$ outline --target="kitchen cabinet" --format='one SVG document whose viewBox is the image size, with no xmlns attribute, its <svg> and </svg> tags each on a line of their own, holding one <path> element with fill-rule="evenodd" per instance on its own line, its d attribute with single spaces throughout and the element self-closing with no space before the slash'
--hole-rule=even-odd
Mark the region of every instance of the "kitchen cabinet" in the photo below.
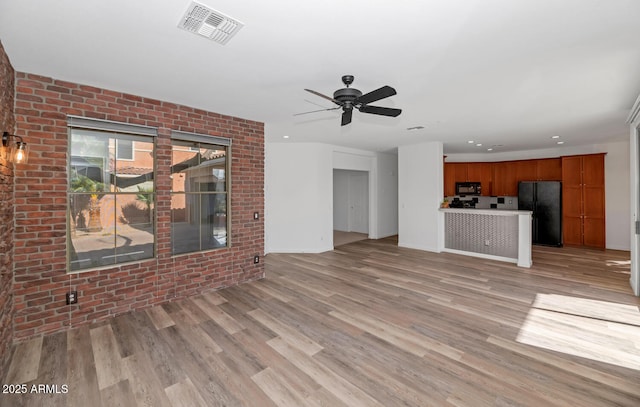
<svg viewBox="0 0 640 407">
<path fill-rule="evenodd" d="M 600 248 L 604 249 L 606 244 L 605 215 L 605 189 L 604 166 L 604 154 L 584 155 L 562 157 L 562 164 L 563 238 L 564 244 Z"/>
<path fill-rule="evenodd" d="M 451 196 L 455 195 L 455 182 L 481 182 L 482 186 L 482 195 L 487 196 L 491 195 L 492 174 L 492 163 L 444 163 L 444 196 Z"/>
<path fill-rule="evenodd" d="M 523 160 L 521 161 L 515 161 L 513 164 L 515 169 L 516 177 L 516 183 L 520 181 L 537 181 L 537 160 Z"/>
<path fill-rule="evenodd" d="M 518 181 L 515 162 L 507 161 L 509 162 L 496 162 L 493 166 L 493 186 L 492 195 L 497 196 L 517 196 L 518 191 L 517 186 Z"/>
<path fill-rule="evenodd" d="M 561 158 L 548 158 L 546 159 L 540 159 L 536 160 L 536 172 L 537 176 L 536 180 L 541 181 L 562 181 L 562 162 Z"/>
<path fill-rule="evenodd" d="M 515 167 L 517 182 L 524 181 L 560 181 L 562 178 L 562 162 L 561 158 L 547 158 L 543 159 L 538 159 L 515 161 Z"/>
<path fill-rule="evenodd" d="M 454 167 L 455 163 L 444 163 L 444 172 L 443 170 L 444 176 L 444 196 L 455 196 L 455 171 Z"/>
<path fill-rule="evenodd" d="M 455 195 L 455 182 L 474 182 L 478 181 L 482 183 L 482 195 L 489 196 L 517 196 L 519 181 L 561 181 L 563 177 L 562 166 L 562 158 L 549 158 L 513 161 L 493 162 L 444 163 L 444 184 L 445 196 Z"/>
</svg>

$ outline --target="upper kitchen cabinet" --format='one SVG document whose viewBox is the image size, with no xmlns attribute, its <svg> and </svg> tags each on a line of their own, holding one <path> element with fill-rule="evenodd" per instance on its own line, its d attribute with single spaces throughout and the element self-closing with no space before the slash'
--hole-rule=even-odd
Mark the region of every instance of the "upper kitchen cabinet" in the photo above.
<svg viewBox="0 0 640 407">
<path fill-rule="evenodd" d="M 518 196 L 518 180 L 515 162 L 497 162 L 493 164 L 493 184 L 492 195 L 497 196 Z"/>
<path fill-rule="evenodd" d="M 443 184 L 444 190 L 444 196 L 455 196 L 455 178 L 456 172 L 454 166 L 458 163 L 444 163 L 444 186 Z"/>
<path fill-rule="evenodd" d="M 482 195 L 487 196 L 491 195 L 492 177 L 492 163 L 444 163 L 444 196 L 451 196 L 455 195 L 455 182 L 481 182 L 482 188 Z"/>
<path fill-rule="evenodd" d="M 536 172 L 537 176 L 536 180 L 545 181 L 562 181 L 562 162 L 561 158 L 548 158 L 546 159 L 540 159 L 536 160 Z"/>
<path fill-rule="evenodd" d="M 561 158 L 548 158 L 544 159 L 534 159 L 517 161 L 513 162 L 517 176 L 517 181 L 560 181 L 562 178 L 562 162 Z"/>
<path fill-rule="evenodd" d="M 537 175 L 537 160 L 524 160 L 513 162 L 513 166 L 515 170 L 516 176 L 516 182 L 523 181 L 534 181 L 538 180 Z"/>
<path fill-rule="evenodd" d="M 488 196 L 492 195 L 492 163 L 467 163 L 467 181 L 472 182 L 481 182 L 482 189 L 481 196 Z"/>
</svg>

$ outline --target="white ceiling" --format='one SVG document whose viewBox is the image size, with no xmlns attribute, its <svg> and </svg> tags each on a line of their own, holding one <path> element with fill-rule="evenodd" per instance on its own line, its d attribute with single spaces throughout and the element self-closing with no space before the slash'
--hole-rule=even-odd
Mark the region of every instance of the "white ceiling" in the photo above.
<svg viewBox="0 0 640 407">
<path fill-rule="evenodd" d="M 1 0 L 0 5 L 0 40 L 17 70 L 183 104 L 220 113 L 265 122 L 267 142 L 320 142 L 380 151 L 422 141 L 443 141 L 445 153 L 476 153 L 498 143 L 497 152 L 556 147 L 552 135 L 558 135 L 570 146 L 627 139 L 629 130 L 625 120 L 640 90 L 640 0 L 413 0 L 409 1 L 347 0 L 298 1 L 290 0 L 200 0 L 204 4 L 244 23 L 244 27 L 224 46 L 176 28 L 191 0 L 55 0 Z M 341 75 L 355 75 L 354 87 L 365 93 L 387 84 L 397 89 L 398 95 L 372 104 L 404 109 L 397 119 L 354 112 L 353 123 L 341 128 L 339 110 L 297 116 L 293 114 L 332 106 L 330 102 L 302 90 L 306 87 L 328 95 L 342 86 Z M 467 143 L 468 139 L 483 143 L 482 148 Z M 425 129 L 407 131 L 417 125 Z"/>
</svg>

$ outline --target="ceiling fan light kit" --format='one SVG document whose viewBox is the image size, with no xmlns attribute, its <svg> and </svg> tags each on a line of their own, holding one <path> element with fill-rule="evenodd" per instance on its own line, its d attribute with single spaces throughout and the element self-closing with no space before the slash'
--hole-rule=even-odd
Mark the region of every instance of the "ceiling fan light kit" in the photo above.
<svg viewBox="0 0 640 407">
<path fill-rule="evenodd" d="M 397 90 L 389 86 L 385 86 L 363 95 L 361 91 L 350 87 L 354 80 L 354 75 L 345 75 L 341 78 L 346 88 L 339 89 L 334 92 L 332 98 L 313 90 L 305 89 L 306 91 L 331 101 L 339 106 L 335 108 L 323 109 L 324 110 L 334 110 L 340 108 L 343 110 L 341 121 L 342 126 L 349 124 L 352 120 L 353 109 L 356 108 L 359 112 L 392 117 L 397 117 L 402 112 L 401 109 L 391 108 L 376 106 L 370 106 L 367 104 L 395 95 Z"/>
</svg>

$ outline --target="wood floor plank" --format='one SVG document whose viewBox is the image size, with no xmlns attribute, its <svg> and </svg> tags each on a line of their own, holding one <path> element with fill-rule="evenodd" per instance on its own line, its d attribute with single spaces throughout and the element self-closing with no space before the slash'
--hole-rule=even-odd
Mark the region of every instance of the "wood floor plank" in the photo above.
<svg viewBox="0 0 640 407">
<path fill-rule="evenodd" d="M 67 378 L 69 386 L 69 392 L 67 395 L 69 406 L 82 406 L 86 405 L 94 407 L 102 406 L 100 390 L 99 389 L 96 368 L 89 329 L 89 325 L 74 329 L 67 332 Z"/>
<path fill-rule="evenodd" d="M 122 371 L 120 352 L 117 343 L 110 325 L 104 325 L 90 330 L 90 334 L 99 387 L 101 390 L 111 386 L 125 379 L 125 377 Z"/>
<path fill-rule="evenodd" d="M 191 380 L 208 406 L 242 406 L 240 401 L 231 390 L 236 385 L 230 381 L 233 376 L 228 371 L 223 363 L 217 363 L 219 359 L 216 354 L 210 355 L 203 358 L 202 355 L 193 351 L 190 344 L 182 337 L 180 331 L 175 327 L 170 327 L 158 332 L 161 337 L 171 350 L 172 354 L 176 355 L 176 360 L 179 360 L 187 377 Z"/>
<path fill-rule="evenodd" d="M 245 328 L 217 306 L 207 301 L 201 297 L 194 297 L 193 300 L 194 304 L 200 308 L 210 319 L 214 321 L 229 333 L 233 334 Z"/>
<path fill-rule="evenodd" d="M 304 405 L 304 398 L 292 391 L 291 386 L 279 375 L 270 368 L 267 368 L 262 371 L 252 376 L 252 380 L 257 383 L 260 388 L 272 399 L 275 404 L 281 407 L 298 407 Z"/>
<path fill-rule="evenodd" d="M 13 357 L 6 375 L 6 383 L 19 384 L 32 381 L 38 377 L 43 340 L 42 336 L 18 344 L 15 348 Z"/>
<path fill-rule="evenodd" d="M 164 389 L 170 401 L 172 407 L 207 407 L 206 401 L 202 397 L 194 385 L 188 377 L 184 380 Z"/>
<path fill-rule="evenodd" d="M 134 407 L 139 406 L 134 397 L 128 380 L 124 380 L 101 390 L 101 398 L 103 406 L 111 406 Z"/>
<path fill-rule="evenodd" d="M 266 326 L 273 331 L 277 333 L 287 342 L 301 350 L 308 355 L 312 355 L 323 349 L 321 348 L 323 347 L 311 339 L 301 334 L 289 326 L 283 324 L 275 318 L 258 309 L 259 310 L 250 311 L 248 314 L 259 322 Z"/>
<path fill-rule="evenodd" d="M 157 331 L 144 311 L 132 313 L 129 322 L 133 324 L 131 334 L 135 336 L 137 341 L 142 348 L 142 352 L 151 362 L 151 369 L 160 381 L 162 388 L 167 387 L 184 379 L 186 375 L 182 368 L 181 364 L 176 363 L 177 357 L 162 336 L 160 335 L 164 330 Z M 165 329 L 170 329 L 175 328 L 172 326 Z"/>
<path fill-rule="evenodd" d="M 145 310 L 150 319 L 157 330 L 159 330 L 171 326 L 175 325 L 175 323 L 169 314 L 165 311 L 163 307 L 160 306 L 156 307 L 152 307 Z"/>
<path fill-rule="evenodd" d="M 210 291 L 203 294 L 202 293 L 202 297 L 206 298 L 207 300 L 208 301 L 215 305 L 219 305 L 223 304 L 227 302 L 226 298 L 223 297 L 220 292 L 216 291 Z"/>
<path fill-rule="evenodd" d="M 43 404 L 52 407 L 62 407 L 67 405 L 67 392 L 65 392 L 63 387 L 65 384 L 68 392 L 67 374 L 67 332 L 61 332 L 44 337 L 38 377 L 33 384 L 42 384 L 55 386 L 53 393 L 43 394 L 38 394 L 37 396 Z"/>
<path fill-rule="evenodd" d="M 148 407 L 170 407 L 169 399 L 163 391 L 164 387 L 162 382 L 155 369 L 153 362 L 146 352 L 140 352 L 122 359 L 122 365 L 124 373 L 127 379 L 126 381 L 130 386 L 131 395 L 130 399 L 134 401 L 136 405 Z"/>
<path fill-rule="evenodd" d="M 135 334 L 136 327 L 136 323 L 132 318 L 132 313 L 127 313 L 115 317 L 109 321 L 114 335 L 118 343 L 118 348 L 121 353 L 121 357 L 124 358 L 138 352 L 142 352 L 144 349 L 138 338 Z"/>
<path fill-rule="evenodd" d="M 302 352 L 279 337 L 268 341 L 268 344 L 284 356 L 293 364 L 316 381 L 328 391 L 350 406 L 381 406 L 376 400 L 348 382 L 345 378 L 341 377 L 315 361 L 311 356 Z"/>
</svg>

